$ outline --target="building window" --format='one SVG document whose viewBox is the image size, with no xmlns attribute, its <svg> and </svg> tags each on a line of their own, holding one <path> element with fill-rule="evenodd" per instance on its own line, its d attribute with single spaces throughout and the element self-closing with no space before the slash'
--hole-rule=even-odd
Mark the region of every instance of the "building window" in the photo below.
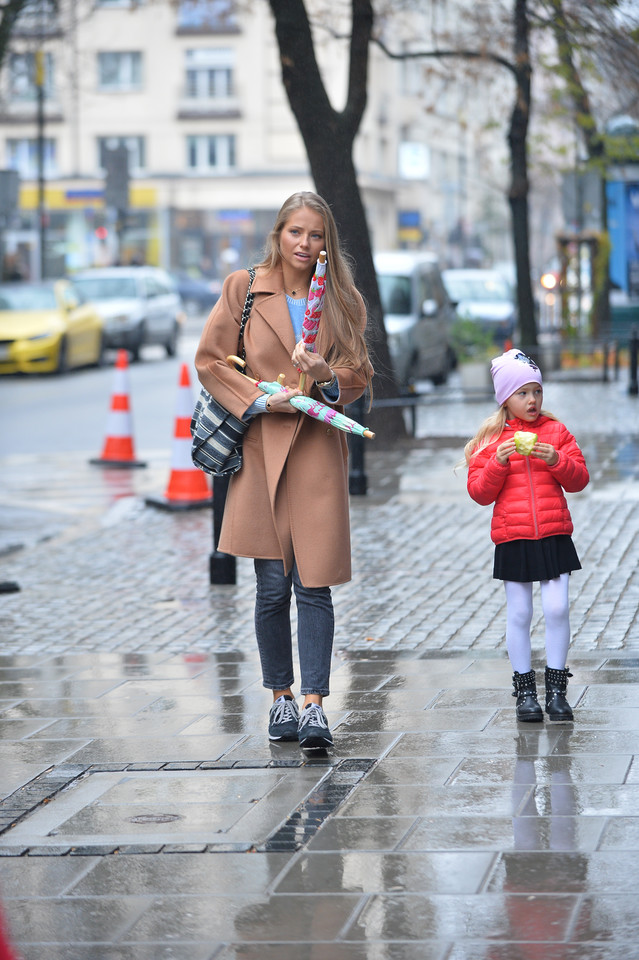
<svg viewBox="0 0 639 960">
<path fill-rule="evenodd" d="M 234 51 L 227 49 L 197 49 L 185 51 L 186 97 L 193 99 L 205 99 L 209 100 L 229 99 L 233 94 L 233 79 Z"/>
<path fill-rule="evenodd" d="M 142 86 L 142 52 L 98 52 L 98 89 L 108 91 L 121 91 L 140 90 Z"/>
<path fill-rule="evenodd" d="M 187 137 L 187 168 L 194 172 L 206 172 L 227 173 L 235 168 L 235 137 L 231 135 L 200 135 Z"/>
<path fill-rule="evenodd" d="M 28 0 L 22 8 L 12 32 L 12 36 L 36 36 L 40 38 L 44 36 L 53 36 L 59 32 L 58 15 L 58 4 L 53 0 Z"/>
<path fill-rule="evenodd" d="M 9 80 L 12 99 L 20 101 L 34 101 L 37 97 L 36 74 L 36 53 L 15 53 L 10 56 L 9 63 Z M 53 94 L 53 56 L 49 53 L 45 53 L 43 57 L 43 65 L 44 71 L 43 80 L 44 98 L 51 98 Z"/>
<path fill-rule="evenodd" d="M 35 179 L 38 175 L 38 139 L 25 139 L 8 139 L 6 149 L 6 162 L 9 169 L 17 170 L 22 179 Z M 43 145 L 44 173 L 46 177 L 53 177 L 57 175 L 56 140 L 45 137 Z"/>
<path fill-rule="evenodd" d="M 181 0 L 178 9 L 178 28 L 187 31 L 201 30 L 211 32 L 235 32 L 238 26 L 235 0 Z"/>
<path fill-rule="evenodd" d="M 141 136 L 113 136 L 109 137 L 97 137 L 98 165 L 102 176 L 106 174 L 106 166 L 105 155 L 108 150 L 112 150 L 124 145 L 128 151 L 128 166 L 129 174 L 134 176 L 143 174 L 146 168 L 145 145 L 145 138 Z"/>
</svg>

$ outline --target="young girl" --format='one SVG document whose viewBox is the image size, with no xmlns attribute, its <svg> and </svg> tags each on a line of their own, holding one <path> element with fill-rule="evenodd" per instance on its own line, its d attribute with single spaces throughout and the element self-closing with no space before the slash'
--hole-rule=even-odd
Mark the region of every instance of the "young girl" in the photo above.
<svg viewBox="0 0 639 960">
<path fill-rule="evenodd" d="M 470 497 L 482 505 L 494 504 L 490 538 L 496 543 L 493 576 L 504 581 L 507 605 L 506 643 L 512 668 L 517 720 L 532 722 L 544 720 L 537 697 L 535 672 L 531 668 L 532 583 L 539 580 L 545 624 L 546 665 L 545 674 L 545 707 L 550 721 L 571 721 L 574 716 L 565 696 L 570 672 L 566 662 L 570 639 L 568 588 L 570 571 L 582 568 L 571 538 L 573 526 L 564 493 L 581 491 L 590 481 L 584 457 L 572 434 L 551 414 L 542 410 L 543 393 L 541 372 L 534 362 L 519 350 L 513 348 L 492 361 L 491 370 L 499 410 L 486 420 L 465 447 Z M 529 455 L 517 453 L 514 435 L 519 431 L 536 433 L 537 440 Z"/>
<path fill-rule="evenodd" d="M 271 382 L 284 373 L 287 392 L 265 395 L 225 362 L 228 355 L 237 353 L 238 327 L 249 279 L 246 269 L 234 272 L 225 280 L 221 296 L 206 324 L 195 360 L 200 381 L 214 397 L 239 418 L 251 420 L 243 439 L 243 467 L 230 480 L 219 543 L 222 553 L 254 558 L 256 581 L 255 628 L 264 686 L 273 692 L 268 729 L 271 741 L 297 740 L 302 748 L 327 748 L 334 742 L 321 703 L 328 694 L 334 626 L 331 586 L 349 581 L 351 573 L 347 447 L 346 434 L 298 411 L 288 400 L 299 393 L 300 372 L 306 375 L 306 392 L 341 411 L 365 392 L 373 377 L 365 340 L 366 310 L 341 249 L 334 217 L 327 202 L 313 192 L 299 192 L 288 198 L 278 213 L 252 287 L 255 302 L 245 329 L 246 373 Z M 314 352 L 310 352 L 301 339 L 307 292 L 320 251 L 327 252 L 327 275 L 324 305 Z M 291 689 L 294 681 L 290 613 L 292 589 L 296 594 L 298 650 L 303 701 L 301 712 Z"/>
</svg>

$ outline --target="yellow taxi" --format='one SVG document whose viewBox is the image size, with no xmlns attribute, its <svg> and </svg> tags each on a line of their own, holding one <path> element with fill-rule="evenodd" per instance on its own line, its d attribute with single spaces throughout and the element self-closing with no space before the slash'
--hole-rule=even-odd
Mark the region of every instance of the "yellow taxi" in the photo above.
<svg viewBox="0 0 639 960">
<path fill-rule="evenodd" d="M 62 280 L 38 283 L 20 282 L 0 284 L 0 374 L 43 372 L 63 372 L 73 367 L 101 364 L 103 355 L 103 322 L 95 307 L 88 303 L 82 303 L 77 293 L 68 281 Z"/>
</svg>

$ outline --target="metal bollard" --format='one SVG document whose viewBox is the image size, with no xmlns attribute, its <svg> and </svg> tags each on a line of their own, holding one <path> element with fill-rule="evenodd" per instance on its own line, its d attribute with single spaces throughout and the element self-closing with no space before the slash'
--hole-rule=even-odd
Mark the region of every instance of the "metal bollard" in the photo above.
<svg viewBox="0 0 639 960">
<path fill-rule="evenodd" d="M 364 450 L 365 438 L 354 435 L 348 435 L 349 451 L 349 494 L 354 495 L 367 495 L 367 478 L 364 463 Z M 347 414 L 357 421 L 361 422 L 364 415 L 364 399 L 361 397 L 348 406 Z"/>
<path fill-rule="evenodd" d="M 639 337 L 636 326 L 633 326 L 629 343 L 630 365 L 630 377 L 628 391 L 629 395 L 636 396 L 639 394 L 639 387 L 637 377 L 637 360 L 639 345 Z"/>
<path fill-rule="evenodd" d="M 213 484 L 213 550 L 209 558 L 209 581 L 211 585 L 215 584 L 224 585 L 236 583 L 236 560 L 234 556 L 223 553 L 217 549 L 219 540 L 226 498 L 230 476 L 214 477 Z"/>
</svg>

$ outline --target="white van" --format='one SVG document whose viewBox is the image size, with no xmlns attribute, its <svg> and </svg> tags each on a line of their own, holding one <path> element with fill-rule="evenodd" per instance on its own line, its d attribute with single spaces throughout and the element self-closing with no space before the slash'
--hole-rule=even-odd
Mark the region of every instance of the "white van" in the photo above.
<svg viewBox="0 0 639 960">
<path fill-rule="evenodd" d="M 437 256 L 429 252 L 391 251 L 374 254 L 374 260 L 390 354 L 399 388 L 403 391 L 411 390 L 416 379 L 430 379 L 436 384 L 444 383 L 450 371 L 455 365 L 455 357 L 451 345 L 451 329 L 455 319 L 455 312 L 443 285 Z"/>
</svg>

